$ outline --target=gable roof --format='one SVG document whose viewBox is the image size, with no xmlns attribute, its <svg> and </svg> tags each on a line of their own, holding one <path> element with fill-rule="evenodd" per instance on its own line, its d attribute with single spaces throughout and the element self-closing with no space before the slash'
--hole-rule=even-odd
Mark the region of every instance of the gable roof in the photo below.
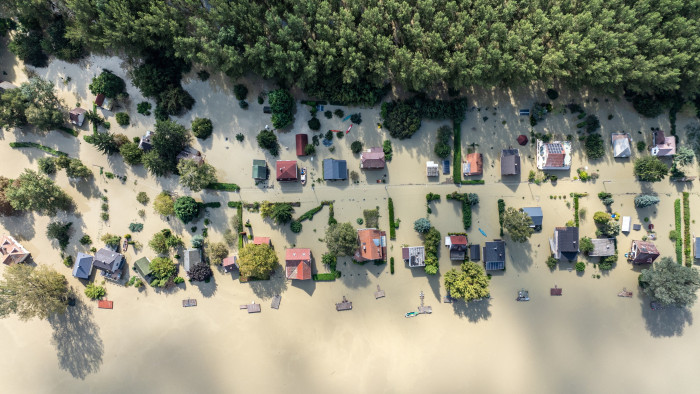
<svg viewBox="0 0 700 394">
<path fill-rule="evenodd" d="M 267 166 L 266 162 L 263 160 L 253 160 L 252 175 L 253 179 L 267 179 L 268 175 Z"/>
<path fill-rule="evenodd" d="M 0 240 L 0 259 L 2 263 L 8 265 L 16 263 L 20 263 L 24 261 L 29 257 L 30 253 L 17 241 L 13 237 L 9 235 L 4 235 Z"/>
<path fill-rule="evenodd" d="M 466 155 L 465 161 L 463 164 L 463 173 L 467 175 L 479 175 L 483 173 L 483 155 L 480 153 L 470 153 Z"/>
<path fill-rule="evenodd" d="M 473 244 L 469 246 L 470 254 L 470 260 L 473 261 L 479 261 L 481 257 L 481 252 L 480 245 L 478 244 Z"/>
<path fill-rule="evenodd" d="M 237 256 L 230 256 L 225 258 L 224 258 L 222 262 L 222 266 L 226 272 L 230 272 L 234 269 L 239 269 L 239 265 L 237 260 Z"/>
<path fill-rule="evenodd" d="M 82 279 L 88 279 L 92 271 L 93 265 L 93 257 L 89 255 L 79 252 L 76 257 L 72 274 L 74 277 Z"/>
<path fill-rule="evenodd" d="M 674 135 L 666 137 L 663 130 L 657 130 L 653 132 L 653 141 L 654 145 L 651 150 L 652 155 L 657 156 L 671 156 L 676 154 L 676 139 Z"/>
<path fill-rule="evenodd" d="M 253 240 L 253 244 L 261 244 L 270 245 L 271 243 L 271 239 L 268 237 L 263 237 L 255 236 Z"/>
<path fill-rule="evenodd" d="M 385 167 L 385 155 L 382 147 L 373 147 L 367 150 L 366 150 L 361 153 L 361 163 L 360 167 L 364 169 L 381 169 Z"/>
<path fill-rule="evenodd" d="M 145 151 L 148 151 L 152 149 L 151 138 L 153 134 L 153 132 L 149 130 L 148 130 L 145 135 L 141 139 L 139 143 L 139 148 Z"/>
<path fill-rule="evenodd" d="M 185 270 L 189 272 L 195 265 L 201 262 L 201 253 L 200 249 L 188 249 L 184 251 L 184 255 L 183 266 Z"/>
<path fill-rule="evenodd" d="M 612 133 L 611 139 L 613 147 L 614 157 L 619 158 L 623 158 L 630 157 L 631 153 L 630 142 L 630 138 L 629 134 L 625 133 Z"/>
<path fill-rule="evenodd" d="M 98 250 L 94 257 L 93 262 L 94 267 L 98 269 L 112 273 L 118 270 L 121 266 L 124 259 L 123 255 L 108 248 L 103 248 Z"/>
<path fill-rule="evenodd" d="M 518 149 L 508 149 L 502 151 L 501 158 L 501 175 L 516 175 L 520 174 L 520 157 Z"/>
<path fill-rule="evenodd" d="M 359 246 L 358 250 L 355 255 L 355 260 L 361 261 L 374 260 L 386 260 L 386 232 L 373 228 L 363 229 L 358 230 Z"/>
<path fill-rule="evenodd" d="M 144 256 L 133 263 L 134 270 L 141 275 L 144 279 L 150 275 L 151 274 L 150 263 L 150 262 L 148 258 Z"/>
<path fill-rule="evenodd" d="M 558 236 L 558 252 L 567 252 L 571 253 L 579 251 L 578 243 L 579 237 L 579 231 L 578 227 L 556 227 L 555 230 Z"/>
<path fill-rule="evenodd" d="M 305 148 L 308 143 L 308 135 L 306 134 L 296 134 L 295 138 L 296 142 L 296 152 L 297 156 L 304 156 L 306 155 L 305 150 Z"/>
<path fill-rule="evenodd" d="M 278 160 L 276 163 L 276 179 L 279 181 L 297 181 L 298 177 L 297 172 L 297 164 L 295 160 L 287 161 Z"/>
<path fill-rule="evenodd" d="M 452 235 L 454 236 L 449 236 L 450 240 L 452 246 L 461 245 L 462 245 L 466 246 L 468 242 L 467 237 L 463 235 Z"/>
<path fill-rule="evenodd" d="M 97 107 L 101 107 L 103 104 L 106 97 L 104 94 L 101 93 L 97 95 L 94 102 Z"/>
<path fill-rule="evenodd" d="M 311 279 L 311 252 L 309 248 L 292 248 L 286 250 L 285 256 L 286 274 L 286 279 L 305 280 Z"/>
<path fill-rule="evenodd" d="M 343 180 L 347 179 L 347 163 L 345 160 L 325 159 L 324 158 L 323 163 L 324 180 Z"/>
<path fill-rule="evenodd" d="M 483 249 L 484 262 L 486 270 L 500 270 L 505 269 L 505 242 L 501 240 L 485 242 L 485 245 Z"/>
<path fill-rule="evenodd" d="M 541 207 L 524 207 L 526 208 L 521 208 L 523 212 L 527 214 L 531 219 L 532 217 L 533 225 L 534 226 L 540 226 L 542 225 L 543 215 Z"/>
</svg>

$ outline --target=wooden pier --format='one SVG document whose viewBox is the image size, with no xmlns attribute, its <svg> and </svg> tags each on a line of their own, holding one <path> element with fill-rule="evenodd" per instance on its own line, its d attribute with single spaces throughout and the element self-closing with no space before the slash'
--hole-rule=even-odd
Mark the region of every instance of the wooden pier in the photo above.
<svg viewBox="0 0 700 394">
<path fill-rule="evenodd" d="M 377 291 L 373 294 L 375 295 L 375 299 L 384 298 L 385 296 L 385 291 L 381 289 L 379 285 L 377 285 Z"/>
<path fill-rule="evenodd" d="M 421 302 L 419 307 L 418 308 L 418 313 L 421 314 L 431 314 L 432 312 L 432 307 L 430 306 L 425 306 L 424 303 L 424 296 L 425 298 L 423 291 L 421 291 L 419 296 Z"/>
<path fill-rule="evenodd" d="M 260 313 L 261 311 L 261 304 L 259 304 L 254 302 L 250 304 L 240 305 L 240 309 L 246 309 L 248 313 Z"/>
<path fill-rule="evenodd" d="M 279 308 L 281 301 L 281 297 L 280 295 L 276 295 L 273 299 L 271 304 L 271 308 L 274 309 L 279 309 Z"/>
<path fill-rule="evenodd" d="M 336 303 L 336 310 L 339 311 L 352 310 L 352 302 L 349 302 L 346 298 L 344 295 L 341 303 Z"/>
<path fill-rule="evenodd" d="M 182 301 L 182 306 L 185 307 L 192 307 L 197 306 L 197 300 L 195 299 L 186 299 Z"/>
<path fill-rule="evenodd" d="M 629 291 L 627 291 L 626 287 L 624 287 L 622 292 L 618 293 L 618 297 L 631 297 L 633 296 L 633 292 Z"/>
</svg>

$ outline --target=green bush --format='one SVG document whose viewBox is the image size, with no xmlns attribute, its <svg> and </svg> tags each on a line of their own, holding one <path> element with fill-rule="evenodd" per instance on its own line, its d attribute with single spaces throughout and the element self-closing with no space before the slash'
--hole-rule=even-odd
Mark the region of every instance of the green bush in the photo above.
<svg viewBox="0 0 700 394">
<path fill-rule="evenodd" d="M 683 192 L 683 213 L 684 231 L 683 236 L 684 242 L 685 248 L 684 246 L 685 263 L 687 267 L 692 267 L 693 261 L 691 258 L 691 246 L 690 223 L 690 215 L 689 196 L 689 192 Z M 678 260 L 679 264 L 682 260 Z"/>
<path fill-rule="evenodd" d="M 588 135 L 585 141 L 584 148 L 586 154 L 589 159 L 598 159 L 602 158 L 605 154 L 604 143 L 602 137 L 599 133 L 595 133 Z"/>
<path fill-rule="evenodd" d="M 116 114 L 116 119 L 117 123 L 121 126 L 126 126 L 130 123 L 130 119 L 129 115 L 125 112 L 120 112 Z"/>
<path fill-rule="evenodd" d="M 91 237 L 88 235 L 83 235 L 80 239 L 79 241 L 81 245 L 86 246 L 91 244 L 92 242 Z"/>
<path fill-rule="evenodd" d="M 186 196 L 182 196 L 175 200 L 174 207 L 174 211 L 176 216 L 185 223 L 187 223 L 191 221 L 197 217 L 199 213 L 199 205 L 192 197 Z"/>
<path fill-rule="evenodd" d="M 311 130 L 319 130 L 321 126 L 320 120 L 315 117 L 314 117 L 307 122 L 308 126 Z"/>
<path fill-rule="evenodd" d="M 425 218 L 418 218 L 414 223 L 414 230 L 418 232 L 419 233 L 426 233 L 430 230 L 431 226 L 431 224 L 429 220 Z"/>
<path fill-rule="evenodd" d="M 333 113 L 329 110 L 328 110 L 324 112 L 324 116 L 328 119 L 332 119 L 333 115 Z"/>
<path fill-rule="evenodd" d="M 138 113 L 146 116 L 150 116 L 151 115 L 151 111 L 150 111 L 152 107 L 151 103 L 145 101 L 138 104 L 137 105 L 137 111 Z"/>
<path fill-rule="evenodd" d="M 555 90 L 550 88 L 551 89 L 547 89 L 546 94 L 549 98 L 551 100 L 555 100 L 559 97 L 559 93 Z"/>
<path fill-rule="evenodd" d="M 632 100 L 633 107 L 637 112 L 645 117 L 650 118 L 654 118 L 663 113 L 664 109 L 662 103 L 656 99 L 656 97 L 652 95 L 644 95 L 640 94 L 635 96 Z"/>
<path fill-rule="evenodd" d="M 104 287 L 100 286 L 97 286 L 93 283 L 89 283 L 86 287 L 84 291 L 86 296 L 91 299 L 100 299 L 106 295 L 106 291 Z"/>
<path fill-rule="evenodd" d="M 361 124 L 362 120 L 361 115 L 360 113 L 356 113 L 351 115 L 351 122 L 358 125 Z"/>
<path fill-rule="evenodd" d="M 140 204 L 146 205 L 149 203 L 150 199 L 147 194 L 147 193 L 142 191 L 138 193 L 136 198 L 137 202 L 142 203 Z"/>
<path fill-rule="evenodd" d="M 293 118 L 292 114 L 295 106 L 294 100 L 287 90 L 282 89 L 278 89 L 268 93 L 268 99 L 272 113 L 272 123 L 275 128 L 280 129 L 285 127 L 293 122 Z"/>
<path fill-rule="evenodd" d="M 360 153 L 363 149 L 363 143 L 359 141 L 355 141 L 351 143 L 351 151 L 355 154 L 356 154 Z"/>
<path fill-rule="evenodd" d="M 129 226 L 129 230 L 132 232 L 138 232 L 142 231 L 143 227 L 143 224 L 141 223 L 130 223 Z"/>
<path fill-rule="evenodd" d="M 225 191 L 236 192 L 240 191 L 240 187 L 236 184 L 232 183 L 223 183 L 215 182 L 217 183 L 212 183 L 208 185 L 207 185 L 206 189 L 210 190 Z"/>
<path fill-rule="evenodd" d="M 585 263 L 581 262 L 577 262 L 575 265 L 576 272 L 584 272 L 585 270 Z"/>
<path fill-rule="evenodd" d="M 261 149 L 265 149 L 269 151 L 271 155 L 276 156 L 279 154 L 279 144 L 276 136 L 273 131 L 269 130 L 261 130 L 256 138 L 259 146 Z"/>
<path fill-rule="evenodd" d="M 51 174 L 55 174 L 57 170 L 56 166 L 56 162 L 54 158 L 50 157 L 43 157 L 38 160 L 38 165 L 39 171 L 45 174 L 49 175 Z"/>
<path fill-rule="evenodd" d="M 681 228 L 681 200 L 677 198 L 674 202 L 675 226 L 675 230 L 677 234 L 681 234 L 682 229 Z M 679 236 L 675 242 L 676 259 L 679 263 L 682 262 L 683 253 L 682 252 L 682 240 Z"/>
<path fill-rule="evenodd" d="M 55 156 L 68 156 L 68 154 L 42 145 L 37 143 L 31 142 L 10 142 L 9 145 L 13 148 L 17 148 L 30 147 L 39 149 Z"/>
<path fill-rule="evenodd" d="M 394 257 L 391 257 L 390 260 L 390 273 L 393 274 L 394 274 Z"/>
<path fill-rule="evenodd" d="M 396 226 L 394 212 L 394 207 L 392 198 L 388 198 L 388 208 L 390 231 L 390 239 L 395 239 L 396 237 Z"/>
<path fill-rule="evenodd" d="M 383 121 L 383 125 L 389 132 L 392 137 L 400 139 L 410 138 L 421 127 L 421 118 L 417 109 L 405 102 L 397 101 L 395 102 L 386 102 L 382 104 L 381 110 L 381 114 Z"/>
<path fill-rule="evenodd" d="M 438 157 L 442 158 L 446 158 L 450 155 L 451 151 L 450 141 L 452 136 L 453 132 L 448 126 L 442 126 L 437 130 L 437 134 L 436 141 L 434 148 L 434 152 Z"/>
<path fill-rule="evenodd" d="M 248 102 L 244 100 L 240 100 L 238 103 L 240 108 L 243 109 L 247 109 L 249 106 Z"/>
<path fill-rule="evenodd" d="M 192 133 L 198 138 L 203 139 L 207 139 L 212 133 L 213 129 L 213 125 L 210 119 L 206 118 L 195 118 L 191 124 Z"/>
<path fill-rule="evenodd" d="M 546 261 L 546 265 L 552 270 L 555 268 L 558 263 L 558 260 L 552 256 L 550 256 Z"/>
<path fill-rule="evenodd" d="M 238 84 L 234 85 L 233 90 L 235 96 L 237 100 L 245 100 L 247 97 L 248 93 L 248 89 L 245 85 L 241 84 Z"/>
<path fill-rule="evenodd" d="M 391 161 L 391 160 L 393 156 L 393 150 L 392 145 L 390 140 L 385 140 L 383 143 L 383 151 L 385 155 L 385 161 L 387 162 Z"/>
<path fill-rule="evenodd" d="M 644 152 L 646 149 L 646 143 L 643 141 L 638 141 L 636 145 L 637 147 L 638 152 Z"/>
<path fill-rule="evenodd" d="M 93 78 L 89 86 L 90 91 L 95 95 L 102 94 L 110 98 L 115 98 L 120 94 L 125 92 L 126 85 L 124 80 L 108 70 L 104 70 L 98 77 Z"/>
<path fill-rule="evenodd" d="M 297 233 L 301 232 L 302 228 L 302 223 L 301 223 L 298 221 L 292 221 L 290 224 L 290 228 L 293 233 Z"/>
</svg>

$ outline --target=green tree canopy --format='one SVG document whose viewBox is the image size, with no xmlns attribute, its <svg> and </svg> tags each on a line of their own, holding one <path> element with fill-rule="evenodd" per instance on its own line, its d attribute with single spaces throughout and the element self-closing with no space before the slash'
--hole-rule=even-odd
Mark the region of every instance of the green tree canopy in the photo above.
<svg viewBox="0 0 700 394">
<path fill-rule="evenodd" d="M 418 218 L 414 223 L 414 229 L 419 233 L 426 233 L 430 230 L 431 226 L 431 224 L 429 220 L 425 218 Z"/>
<path fill-rule="evenodd" d="M 21 126 L 28 124 L 34 125 L 39 130 L 45 132 L 62 125 L 64 121 L 64 115 L 61 109 L 61 103 L 55 94 L 53 83 L 35 77 L 26 82 L 21 84 L 19 88 L 5 91 L 0 95 L 0 127 L 9 128 Z"/>
<path fill-rule="evenodd" d="M 174 201 L 171 195 L 164 191 L 163 191 L 154 199 L 153 206 L 155 211 L 161 215 L 168 216 L 174 214 Z"/>
<path fill-rule="evenodd" d="M 11 314 L 15 314 L 22 320 L 28 320 L 34 318 L 45 319 L 56 313 L 62 314 L 66 311 L 70 294 L 70 290 L 65 276 L 46 266 L 40 265 L 36 268 L 26 264 L 15 264 L 4 268 L 3 278 L 0 282 L 0 317 L 4 318 Z"/>
<path fill-rule="evenodd" d="M 584 253 L 587 255 L 594 250 L 594 246 L 590 237 L 582 237 L 580 240 L 579 248 L 580 252 Z"/>
<path fill-rule="evenodd" d="M 177 270 L 177 266 L 173 263 L 171 259 L 164 257 L 157 257 L 150 261 L 149 267 L 151 271 L 151 275 L 155 278 L 161 280 L 166 280 L 174 276 Z"/>
<path fill-rule="evenodd" d="M 636 160 L 634 164 L 634 174 L 642 181 L 656 182 L 662 180 L 668 173 L 668 166 L 657 157 L 653 156 L 645 156 Z"/>
<path fill-rule="evenodd" d="M 72 199 L 52 181 L 44 176 L 32 170 L 26 169 L 13 183 L 7 185 L 4 190 L 5 196 L 10 203 L 13 209 L 20 211 L 31 211 L 54 216 L 58 210 L 67 210 L 71 208 L 73 204 Z"/>
<path fill-rule="evenodd" d="M 186 196 L 182 196 L 175 200 L 174 209 L 175 215 L 185 223 L 187 223 L 191 221 L 197 217 L 199 213 L 199 205 L 192 197 Z"/>
<path fill-rule="evenodd" d="M 325 240 L 329 253 L 338 256 L 352 256 L 358 248 L 358 240 L 357 232 L 349 222 L 337 223 L 329 226 L 326 231 Z"/>
<path fill-rule="evenodd" d="M 445 287 L 451 297 L 468 301 L 480 299 L 489 295 L 489 284 L 490 280 L 482 267 L 475 263 L 467 261 L 461 264 L 461 270 L 452 269 L 445 273 L 444 280 Z"/>
<path fill-rule="evenodd" d="M 506 230 L 513 241 L 522 243 L 527 241 L 529 237 L 533 234 L 534 229 L 530 227 L 533 223 L 532 219 L 528 214 L 521 210 L 517 210 L 512 207 L 507 207 L 503 215 L 503 228 Z"/>
<path fill-rule="evenodd" d="M 174 236 L 169 229 L 164 229 L 154 234 L 148 245 L 158 254 L 166 254 L 172 249 L 182 246 L 183 244 L 182 240 L 178 237 Z"/>
<path fill-rule="evenodd" d="M 272 203 L 265 200 L 261 205 L 261 216 L 264 218 L 270 218 L 277 224 L 284 224 L 289 222 L 292 218 L 293 213 L 295 209 L 288 203 Z"/>
<path fill-rule="evenodd" d="M 216 171 L 214 167 L 206 163 L 199 164 L 193 160 L 188 159 L 184 159 L 179 161 L 177 168 L 180 175 L 179 182 L 182 186 L 189 188 L 191 191 L 196 192 L 200 191 L 210 184 L 217 181 L 216 175 Z"/>
<path fill-rule="evenodd" d="M 130 142 L 123 145 L 118 149 L 123 158 L 124 162 L 130 165 L 136 165 L 142 163 L 142 159 L 143 151 L 139 149 L 138 144 L 133 142 Z"/>
<path fill-rule="evenodd" d="M 123 79 L 115 75 L 109 70 L 105 69 L 99 76 L 93 78 L 89 86 L 90 91 L 95 95 L 102 94 L 110 98 L 116 98 L 121 93 L 125 92 L 126 85 Z"/>
<path fill-rule="evenodd" d="M 100 299 L 106 295 L 106 291 L 104 287 L 96 285 L 93 283 L 89 283 L 86 287 L 84 291 L 85 295 L 89 298 L 94 300 L 95 299 Z"/>
<path fill-rule="evenodd" d="M 192 132 L 195 137 L 202 139 L 207 139 L 211 135 L 213 130 L 213 126 L 211 120 L 207 118 L 196 118 L 192 121 L 191 128 Z"/>
<path fill-rule="evenodd" d="M 187 130 L 181 125 L 169 120 L 156 121 L 156 126 L 151 140 L 152 144 L 152 150 L 143 155 L 143 164 L 151 173 L 157 176 L 163 176 L 176 171 L 178 162 L 177 155 L 190 144 L 190 136 Z"/>
<path fill-rule="evenodd" d="M 205 254 L 208 259 L 210 264 L 217 265 L 221 265 L 224 258 L 228 257 L 229 251 L 225 243 L 219 242 L 214 242 L 212 243 L 208 243 L 205 248 Z"/>
<path fill-rule="evenodd" d="M 672 305 L 680 307 L 691 307 L 697 299 L 696 293 L 700 285 L 700 275 L 695 267 L 687 267 L 681 264 L 676 263 L 669 257 L 664 257 L 655 262 L 651 268 L 642 270 L 639 276 L 639 282 L 645 294 L 660 302 L 665 305 Z"/>
<path fill-rule="evenodd" d="M 278 259 L 276 254 L 270 246 L 265 244 L 254 244 L 248 243 L 239 252 L 239 259 L 240 273 L 241 277 L 263 279 L 268 278 L 270 274 L 278 264 Z"/>
<path fill-rule="evenodd" d="M 115 138 L 114 134 L 107 132 L 94 132 L 90 135 L 86 135 L 82 138 L 88 143 L 94 145 L 96 149 L 104 154 L 110 155 L 119 151 L 119 146 Z"/>
<path fill-rule="evenodd" d="M 653 195 L 647 195 L 643 194 L 641 195 L 637 195 L 634 199 L 634 203 L 635 207 L 640 208 L 642 208 L 654 205 L 659 203 L 660 199 L 657 197 Z"/>
</svg>

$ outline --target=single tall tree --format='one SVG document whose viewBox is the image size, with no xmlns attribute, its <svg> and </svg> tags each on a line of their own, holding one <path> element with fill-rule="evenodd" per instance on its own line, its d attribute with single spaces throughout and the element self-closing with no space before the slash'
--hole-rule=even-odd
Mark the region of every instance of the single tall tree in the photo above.
<svg viewBox="0 0 700 394">
<path fill-rule="evenodd" d="M 486 274 L 483 268 L 475 263 L 467 261 L 461 264 L 461 270 L 452 269 L 445 273 L 444 281 L 445 286 L 451 297 L 469 301 L 483 298 L 489 295 L 489 284 L 490 280 Z"/>
<path fill-rule="evenodd" d="M 329 226 L 326 232 L 325 241 L 329 252 L 337 256 L 350 256 L 354 254 L 358 247 L 357 232 L 349 222 L 344 223 L 339 223 Z"/>
<path fill-rule="evenodd" d="M 669 257 L 664 257 L 655 262 L 651 268 L 642 270 L 639 276 L 639 281 L 644 293 L 665 305 L 674 305 L 680 307 L 691 307 L 697 299 L 696 293 L 700 285 L 700 274 L 696 268 L 692 267 L 687 267 L 674 261 Z"/>
<path fill-rule="evenodd" d="M 278 259 L 276 254 L 270 246 L 265 244 L 247 244 L 239 252 L 239 257 L 240 273 L 242 277 L 263 279 L 269 277 L 270 274 L 278 264 Z"/>
<path fill-rule="evenodd" d="M 56 313 L 65 313 L 71 293 L 65 276 L 46 266 L 41 265 L 36 268 L 26 264 L 15 264 L 5 268 L 3 279 L 0 283 L 0 317 L 4 318 L 11 314 L 17 314 L 21 320 L 28 320 L 35 317 L 45 319 Z"/>
<path fill-rule="evenodd" d="M 193 160 L 187 159 L 179 161 L 177 168 L 180 175 L 179 183 L 194 192 L 200 191 L 210 184 L 217 181 L 216 175 L 216 171 L 214 167 L 206 163 L 199 164 Z"/>
<path fill-rule="evenodd" d="M 533 223 L 532 219 L 528 214 L 521 210 L 517 210 L 512 207 L 507 207 L 503 215 L 503 226 L 511 237 L 515 242 L 526 242 L 529 237 L 533 234 L 534 229 L 530 227 Z"/>
</svg>

